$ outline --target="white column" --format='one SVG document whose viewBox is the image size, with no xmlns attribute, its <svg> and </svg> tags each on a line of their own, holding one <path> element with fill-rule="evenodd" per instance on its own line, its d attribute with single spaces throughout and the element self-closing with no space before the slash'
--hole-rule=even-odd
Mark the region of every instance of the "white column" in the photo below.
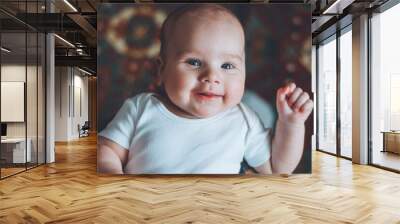
<svg viewBox="0 0 400 224">
<path fill-rule="evenodd" d="M 46 163 L 50 163 L 55 162 L 55 147 L 54 143 L 55 123 L 55 49 L 54 34 L 50 33 L 46 35 L 46 97 Z M 54 7 L 49 0 L 46 5 L 48 13 L 54 11 Z"/>
<path fill-rule="evenodd" d="M 363 164 L 368 164 L 368 81 L 368 65 L 367 61 L 368 53 L 368 42 L 367 38 L 368 32 L 368 15 L 362 15 L 354 19 L 353 18 L 352 29 L 353 32 L 352 37 L 352 65 L 353 74 L 352 81 L 352 92 L 353 96 L 352 107 L 352 159 L 354 163 Z"/>
</svg>

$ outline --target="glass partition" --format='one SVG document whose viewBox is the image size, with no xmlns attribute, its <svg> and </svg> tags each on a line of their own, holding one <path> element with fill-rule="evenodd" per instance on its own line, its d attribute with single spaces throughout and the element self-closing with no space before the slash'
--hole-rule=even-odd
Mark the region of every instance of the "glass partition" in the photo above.
<svg viewBox="0 0 400 224">
<path fill-rule="evenodd" d="M 1 43 L 2 49 L 8 49 L 1 51 L 1 101 L 1 121 L 5 131 L 2 133 L 1 148 L 2 169 L 1 172 L 2 178 L 26 170 L 26 159 L 30 157 L 30 150 L 27 151 L 26 134 L 26 97 L 26 81 L 27 69 L 26 62 L 27 58 L 26 45 L 26 32 L 2 32 L 1 37 Z"/>
<path fill-rule="evenodd" d="M 39 34 L 36 29 L 31 29 L 27 28 L 27 50 L 28 54 L 27 67 L 27 109 L 27 142 L 31 148 L 31 158 L 29 163 L 26 164 L 29 169 L 38 165 L 38 99 L 38 77 L 39 69 L 38 71 L 39 58 L 38 56 L 39 52 L 38 48 L 39 42 Z M 27 7 L 25 11 L 28 13 L 39 13 L 40 6 L 38 1 L 27 1 Z M 36 16 L 32 18 L 37 25 L 39 17 Z"/>
<path fill-rule="evenodd" d="M 45 35 L 35 28 L 31 27 L 12 16 L 12 14 L 5 14 L 0 11 L 0 37 L 1 55 L 0 59 L 1 103 L 0 109 L 1 113 L 1 129 L 2 137 L 0 147 L 0 179 L 29 169 L 45 162 L 45 60 L 46 56 L 45 49 Z M 23 16 L 25 12 L 32 13 L 39 13 L 43 12 L 44 1 L 19 1 L 18 4 L 2 2 L 0 2 L 0 7 L 7 7 L 7 9 L 14 10 L 17 16 Z"/>
<path fill-rule="evenodd" d="M 38 101 L 37 110 L 37 126 L 38 130 L 37 139 L 37 161 L 39 165 L 45 163 L 46 154 L 45 153 L 45 92 L 46 94 L 45 87 L 46 87 L 45 82 L 46 81 L 45 76 L 45 67 L 46 63 L 45 62 L 46 58 L 45 45 L 46 44 L 45 35 L 42 33 L 38 33 L 38 63 L 37 67 L 38 71 L 37 80 L 37 103 Z"/>
<path fill-rule="evenodd" d="M 337 77 L 336 68 L 336 37 L 335 35 L 319 45 L 318 50 L 318 88 L 317 92 L 318 96 L 318 131 L 317 148 L 322 151 L 336 154 L 336 127 L 337 129 L 336 120 L 336 81 Z"/>
<path fill-rule="evenodd" d="M 29 31 L 27 34 L 27 60 L 27 96 L 26 100 L 27 122 L 27 148 L 30 152 L 28 162 L 27 164 L 28 168 L 32 167 L 37 165 L 37 151 L 38 147 L 37 141 L 38 123 L 37 115 L 38 117 L 38 106 L 37 97 L 38 90 L 37 86 L 38 72 L 38 67 L 37 65 L 38 61 L 37 50 L 37 46 L 38 36 L 36 32 Z"/>
</svg>

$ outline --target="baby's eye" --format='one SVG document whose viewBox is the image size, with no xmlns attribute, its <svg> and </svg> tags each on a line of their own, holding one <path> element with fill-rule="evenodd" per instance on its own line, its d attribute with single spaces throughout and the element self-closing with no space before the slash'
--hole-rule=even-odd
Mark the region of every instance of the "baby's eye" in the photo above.
<svg viewBox="0 0 400 224">
<path fill-rule="evenodd" d="M 192 59 L 187 59 L 185 62 L 190 65 L 192 66 L 199 67 L 203 64 L 202 63 L 199 59 L 190 58 Z"/>
<path fill-rule="evenodd" d="M 224 63 L 221 67 L 221 68 L 226 69 L 234 69 L 235 67 L 233 64 L 229 63 Z"/>
</svg>

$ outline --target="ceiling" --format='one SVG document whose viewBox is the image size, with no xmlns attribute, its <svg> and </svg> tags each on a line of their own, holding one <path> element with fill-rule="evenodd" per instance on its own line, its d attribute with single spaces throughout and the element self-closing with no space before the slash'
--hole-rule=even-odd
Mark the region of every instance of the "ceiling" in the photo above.
<svg viewBox="0 0 400 224">
<path fill-rule="evenodd" d="M 17 32 L 24 29 L 27 24 L 40 31 L 54 32 L 64 39 L 76 46 L 75 49 L 57 37 L 55 41 L 56 47 L 56 56 L 60 56 L 56 61 L 60 65 L 82 62 L 92 70 L 96 71 L 96 32 L 97 14 L 96 10 L 100 3 L 134 3 L 135 1 L 109 0 L 67 0 L 49 0 L 53 13 L 46 13 L 49 9 L 49 4 L 46 11 L 45 0 L 38 1 L 12 0 L 0 0 L 0 19 L 3 32 Z M 339 20 L 348 15 L 356 15 L 367 10 L 375 8 L 388 0 L 336 0 L 340 3 L 335 5 L 335 0 L 268 0 L 266 1 L 255 0 L 251 2 L 288 3 L 306 3 L 311 5 L 313 17 L 312 18 L 312 31 L 313 39 L 320 35 Z M 11 39 L 6 42 L 13 40 L 16 50 L 18 45 L 24 46 L 24 41 L 10 34 L 3 37 Z M 327 14 L 323 13 L 329 8 L 333 9 Z M 242 0 L 231 2 L 248 2 Z M 137 2 L 152 2 L 150 1 L 136 1 Z M 164 1 L 154 1 L 157 2 L 166 2 Z"/>
</svg>

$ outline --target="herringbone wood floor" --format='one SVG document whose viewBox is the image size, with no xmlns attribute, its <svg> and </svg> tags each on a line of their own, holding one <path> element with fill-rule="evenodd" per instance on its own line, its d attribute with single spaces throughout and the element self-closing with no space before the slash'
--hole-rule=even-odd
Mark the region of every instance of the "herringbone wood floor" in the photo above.
<svg viewBox="0 0 400 224">
<path fill-rule="evenodd" d="M 351 165 L 351 162 L 318 152 L 313 153 L 313 175 L 306 175 L 255 177 L 222 176 L 217 177 L 209 176 L 100 176 L 96 174 L 96 150 L 95 137 L 89 137 L 79 141 L 56 145 L 56 163 L 36 168 L 4 180 L 0 181 L 0 223 L 172 223 L 374 223 L 400 223 L 400 175 L 368 166 Z"/>
</svg>

